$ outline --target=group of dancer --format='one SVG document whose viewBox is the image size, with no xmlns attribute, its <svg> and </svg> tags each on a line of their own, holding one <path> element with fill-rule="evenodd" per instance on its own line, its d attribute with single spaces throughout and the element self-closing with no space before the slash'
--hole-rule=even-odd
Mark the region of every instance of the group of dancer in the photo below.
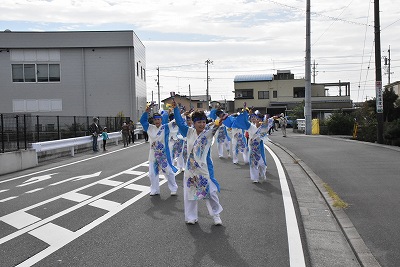
<svg viewBox="0 0 400 267">
<path fill-rule="evenodd" d="M 208 115 L 203 110 L 187 111 L 177 106 L 173 101 L 169 112 L 152 113 L 153 124 L 149 124 L 149 116 L 153 105 L 148 105 L 141 117 L 140 121 L 150 140 L 149 162 L 150 196 L 155 196 L 160 194 L 159 178 L 162 173 L 167 180 L 172 197 L 177 195 L 178 186 L 175 179 L 175 175 L 179 169 L 184 171 L 183 187 L 185 223 L 192 225 L 198 223 L 198 200 L 205 200 L 209 213 L 213 217 L 214 225 L 222 225 L 220 214 L 223 209 L 219 201 L 217 192 L 220 192 L 220 186 L 214 175 L 213 162 L 211 158 L 211 147 L 215 138 L 217 142 L 219 157 L 224 157 L 224 150 L 233 159 L 233 164 L 238 164 L 240 154 L 245 164 L 249 164 L 250 172 L 250 177 L 253 183 L 258 183 L 266 179 L 266 172 L 267 164 L 264 151 L 264 142 L 268 140 L 268 120 L 257 111 L 253 111 L 245 106 L 241 112 L 229 115 L 219 109 L 212 109 Z"/>
</svg>

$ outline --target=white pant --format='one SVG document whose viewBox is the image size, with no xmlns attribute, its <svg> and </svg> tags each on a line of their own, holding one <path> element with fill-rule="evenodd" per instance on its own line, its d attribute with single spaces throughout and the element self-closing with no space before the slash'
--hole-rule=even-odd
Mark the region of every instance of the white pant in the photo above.
<svg viewBox="0 0 400 267">
<path fill-rule="evenodd" d="M 183 152 L 179 157 L 175 159 L 176 161 L 176 167 L 179 169 L 184 169 L 185 167 L 184 159 L 183 156 Z"/>
<path fill-rule="evenodd" d="M 233 158 L 233 163 L 238 163 L 238 154 L 242 154 L 243 158 L 243 161 L 246 163 L 250 162 L 249 161 L 248 156 L 248 152 L 246 149 L 244 152 L 240 152 L 240 150 L 237 154 L 236 151 L 233 151 L 232 160 Z"/>
<path fill-rule="evenodd" d="M 184 180 L 184 205 L 185 221 L 196 220 L 198 220 L 198 202 L 201 201 L 205 201 L 208 211 L 211 216 L 218 215 L 223 209 L 219 202 L 219 199 L 217 193 L 217 188 L 213 182 L 211 180 L 210 187 L 210 197 L 209 199 L 199 200 L 188 200 L 187 193 L 187 187 L 185 186 L 187 181 L 187 177 Z"/>
<path fill-rule="evenodd" d="M 218 151 L 219 157 L 223 157 L 224 153 L 224 148 L 227 152 L 229 157 L 230 153 L 230 141 L 226 141 L 228 140 L 225 141 L 220 143 L 218 143 Z"/>
<path fill-rule="evenodd" d="M 150 194 L 160 194 L 160 190 L 159 175 L 154 174 L 154 168 L 151 166 L 149 166 L 149 177 L 151 185 L 150 188 Z M 163 172 L 162 172 L 167 180 L 168 182 L 168 186 L 171 192 L 176 192 L 178 188 L 178 186 L 175 179 L 175 175 L 170 166 L 168 166 L 165 173 Z"/>
<path fill-rule="evenodd" d="M 267 167 L 264 163 L 264 162 L 260 160 L 258 168 L 254 167 L 255 166 L 250 166 L 250 177 L 252 181 L 259 181 L 261 177 L 261 179 L 266 180 L 266 171 Z"/>
</svg>

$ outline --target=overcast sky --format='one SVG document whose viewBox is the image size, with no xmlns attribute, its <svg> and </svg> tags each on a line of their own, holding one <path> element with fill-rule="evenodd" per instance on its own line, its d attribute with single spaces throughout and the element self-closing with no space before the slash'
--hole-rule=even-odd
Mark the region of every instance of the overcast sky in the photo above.
<svg viewBox="0 0 400 267">
<path fill-rule="evenodd" d="M 213 63 L 209 65 L 209 89 L 212 100 L 233 99 L 233 80 L 236 75 L 245 74 L 274 74 L 278 70 L 290 70 L 298 79 L 305 76 L 304 60 L 305 56 L 306 16 L 306 0 L 147 0 L 0 0 L 0 30 L 23 31 L 76 31 L 99 30 L 133 30 L 146 46 L 147 89 L 150 102 L 152 90 L 157 101 L 156 68 L 160 68 L 161 99 L 168 97 L 170 91 L 189 95 L 189 83 L 192 95 L 206 95 L 206 60 L 210 59 Z M 315 82 L 319 83 L 344 81 L 351 83 L 351 98 L 355 101 L 363 101 L 375 97 L 374 22 L 374 2 L 366 0 L 345 0 L 339 1 L 311 0 L 311 52 L 312 64 L 315 60 Z M 391 82 L 400 80 L 400 48 L 400 10 L 398 0 L 380 0 L 381 50 L 381 57 L 389 57 L 388 51 L 390 45 L 391 57 Z M 382 79 L 384 85 L 388 83 L 387 69 L 382 59 Z M 330 95 L 337 95 L 338 91 L 330 90 Z"/>
</svg>

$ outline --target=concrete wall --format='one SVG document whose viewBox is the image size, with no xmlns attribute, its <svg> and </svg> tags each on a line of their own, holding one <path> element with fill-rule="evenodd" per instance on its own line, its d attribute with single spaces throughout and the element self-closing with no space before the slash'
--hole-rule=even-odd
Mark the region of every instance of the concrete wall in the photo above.
<svg viewBox="0 0 400 267">
<path fill-rule="evenodd" d="M 2 153 L 0 153 L 0 175 L 1 175 L 22 170 L 34 167 L 38 165 L 38 161 L 36 151 L 31 149 L 29 150 L 22 150 L 14 152 Z"/>
</svg>

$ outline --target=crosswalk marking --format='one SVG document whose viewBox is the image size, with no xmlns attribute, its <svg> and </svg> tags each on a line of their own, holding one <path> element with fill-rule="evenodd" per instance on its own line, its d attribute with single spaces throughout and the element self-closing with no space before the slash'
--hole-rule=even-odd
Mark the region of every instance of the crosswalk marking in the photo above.
<svg viewBox="0 0 400 267">
<path fill-rule="evenodd" d="M 103 199 L 99 199 L 89 204 L 91 206 L 99 208 L 106 210 L 111 211 L 117 208 L 121 205 L 120 203 L 108 200 Z"/>
<path fill-rule="evenodd" d="M 69 192 L 67 193 L 62 195 L 62 198 L 73 201 L 77 202 L 81 202 L 87 199 L 91 198 L 92 197 L 84 194 L 83 194 L 75 192 Z"/>
<path fill-rule="evenodd" d="M 98 184 L 101 184 L 110 186 L 115 187 L 123 183 L 123 182 L 116 181 L 105 179 L 100 181 L 99 180 Z"/>
<path fill-rule="evenodd" d="M 41 219 L 37 217 L 20 210 L 6 215 L 2 217 L 0 217 L 0 220 L 18 229 L 19 229 L 23 228 L 40 220 L 42 220 Z"/>
<path fill-rule="evenodd" d="M 28 233 L 30 234 L 52 246 L 53 245 L 61 244 L 65 243 L 66 240 L 70 240 L 70 241 L 74 239 L 74 233 L 71 231 L 65 228 L 59 226 L 52 223 L 48 223 L 31 231 Z"/>
<path fill-rule="evenodd" d="M 127 186 L 124 188 L 128 189 L 140 191 L 146 192 L 146 191 L 150 192 L 150 188 L 149 186 L 145 186 L 136 184 L 131 184 Z"/>
</svg>

